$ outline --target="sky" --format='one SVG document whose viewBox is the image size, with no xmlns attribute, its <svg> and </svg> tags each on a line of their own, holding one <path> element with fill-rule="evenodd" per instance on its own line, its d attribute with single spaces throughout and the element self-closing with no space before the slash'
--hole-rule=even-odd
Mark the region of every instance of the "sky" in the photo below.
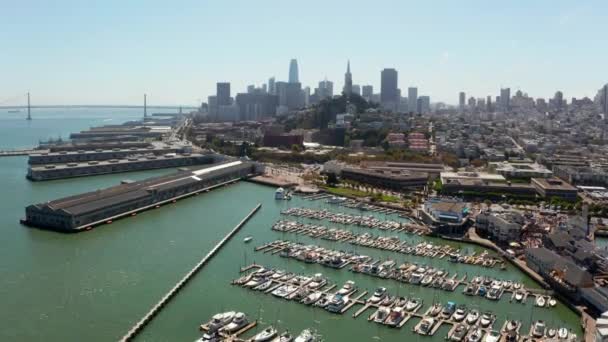
<svg viewBox="0 0 608 342">
<path fill-rule="evenodd" d="M 429 95 L 432 100 L 456 104 L 460 90 L 475 98 L 499 94 L 500 87 L 510 87 L 513 93 L 519 89 L 533 97 L 552 97 L 556 90 L 562 90 L 566 98 L 592 96 L 608 79 L 606 71 L 608 0 L 578 1 L 542 0 L 483 1 L 479 0 L 411 1 L 402 0 L 350 1 L 334 0 L 316 1 L 257 0 L 253 1 L 178 0 L 31 1 L 0 0 L 0 105 L 16 105 L 25 103 L 24 93 L 32 92 L 32 104 L 141 104 L 144 92 L 148 94 L 148 105 L 197 105 L 215 92 L 216 81 L 230 81 L 233 96 L 251 84 L 260 86 L 272 76 L 287 81 L 290 58 L 297 58 L 301 83 L 314 89 L 324 77 L 334 82 L 334 89 L 342 89 L 346 62 L 350 58 L 354 84 L 371 84 L 378 93 L 382 68 L 396 68 L 399 73 L 399 86 L 405 95 L 409 86 L 418 86 L 418 95 Z"/>
</svg>

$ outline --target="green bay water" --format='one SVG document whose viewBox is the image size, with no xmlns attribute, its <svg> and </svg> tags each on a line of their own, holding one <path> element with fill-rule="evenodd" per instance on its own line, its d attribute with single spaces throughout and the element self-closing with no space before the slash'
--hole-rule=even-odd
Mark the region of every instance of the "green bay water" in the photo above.
<svg viewBox="0 0 608 342">
<path fill-rule="evenodd" d="M 491 310 L 500 316 L 495 329 L 508 317 L 524 320 L 526 330 L 534 319 L 544 319 L 550 325 L 571 327 L 581 336 L 578 317 L 561 303 L 554 309 L 534 308 L 530 300 L 526 305 L 511 303 L 505 298 L 498 303 L 481 298 L 463 296 L 461 286 L 455 293 L 404 284 L 340 270 L 335 270 L 253 251 L 255 246 L 278 239 L 285 239 L 356 252 L 384 259 L 391 258 L 398 262 L 413 261 L 472 276 L 482 274 L 520 281 L 535 287 L 533 282 L 511 266 L 506 271 L 452 263 L 442 260 L 403 255 L 272 231 L 270 226 L 278 219 L 299 219 L 280 215 L 280 210 L 290 206 L 329 207 L 332 211 L 359 213 L 353 209 L 329 205 L 321 201 L 309 201 L 296 197 L 290 201 L 274 201 L 274 188 L 243 182 L 219 189 L 78 234 L 62 234 L 23 227 L 18 223 L 26 205 L 117 184 L 124 179 L 138 179 L 168 173 L 172 170 L 158 170 L 35 183 L 25 180 L 26 157 L 0 158 L 0 178 L 2 193 L 2 214 L 0 220 L 3 237 L 0 241 L 0 341 L 116 341 L 259 202 L 264 206 L 245 226 L 151 323 L 137 339 L 143 341 L 194 341 L 199 335 L 198 326 L 216 312 L 228 310 L 244 311 L 252 318 L 296 333 L 305 328 L 315 328 L 328 341 L 366 341 L 443 340 L 449 327 L 445 326 L 432 338 L 417 337 L 410 330 L 419 320 L 413 319 L 401 329 L 390 329 L 367 321 L 368 311 L 355 320 L 351 316 L 357 306 L 341 316 L 230 285 L 230 280 L 239 277 L 239 267 L 253 262 L 301 273 L 322 273 L 339 286 L 351 278 L 360 287 L 370 290 L 384 285 L 393 293 L 424 298 L 424 310 L 433 302 L 450 300 L 483 310 Z M 101 124 L 114 114 L 122 119 L 130 115 L 108 112 L 73 123 L 73 116 L 82 117 L 83 113 L 61 118 L 59 126 L 42 127 L 47 137 L 87 128 L 92 124 Z M 9 138 L 5 136 L 13 130 L 2 127 L 4 122 L 0 120 L 0 138 L 4 147 L 33 146 L 38 139 L 25 133 Z M 332 224 L 322 221 L 317 223 L 358 231 L 392 235 L 396 233 Z M 415 242 L 424 238 L 402 233 L 399 237 Z M 477 246 L 457 244 L 463 249 L 481 251 Z M 243 238 L 250 235 L 255 238 L 250 244 L 243 244 Z M 135 110 L 131 115 L 135 118 L 139 115 Z M 438 244 L 443 240 L 430 239 Z"/>
</svg>

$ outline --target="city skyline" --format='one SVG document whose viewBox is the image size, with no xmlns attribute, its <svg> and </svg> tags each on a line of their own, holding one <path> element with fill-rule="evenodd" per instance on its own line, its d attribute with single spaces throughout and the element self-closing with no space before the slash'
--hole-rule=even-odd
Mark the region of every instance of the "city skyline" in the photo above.
<svg viewBox="0 0 608 342">
<path fill-rule="evenodd" d="M 519 2 L 498 4 L 490 8 L 478 0 L 465 6 L 449 3 L 441 5 L 416 3 L 417 13 L 405 22 L 399 19 L 400 13 L 411 8 L 411 2 L 385 2 L 377 4 L 378 8 L 392 8 L 376 17 L 345 2 L 322 3 L 323 12 L 313 2 L 292 12 L 290 5 L 277 2 L 254 4 L 243 2 L 236 6 L 219 2 L 189 2 L 187 6 L 165 8 L 160 2 L 126 4 L 109 1 L 99 6 L 94 14 L 86 6 L 67 2 L 55 3 L 15 4 L 6 10 L 5 30 L 0 33 L 6 53 L 3 57 L 4 81 L 0 87 L 1 101 L 31 91 L 37 104 L 140 104 L 142 93 L 147 93 L 151 104 L 172 104 L 197 105 L 215 92 L 215 82 L 230 81 L 233 93 L 244 91 L 249 84 L 261 85 L 274 75 L 277 81 L 288 81 L 287 62 L 297 57 L 300 84 L 313 87 L 326 78 L 335 83 L 335 89 L 343 89 L 344 65 L 349 58 L 353 64 L 353 84 L 380 87 L 380 70 L 394 67 L 400 74 L 398 86 L 405 95 L 408 87 L 415 87 L 435 100 L 457 105 L 459 91 L 481 97 L 495 94 L 501 88 L 520 89 L 533 97 L 549 98 L 560 89 L 566 98 L 592 96 L 607 80 L 600 72 L 607 46 L 593 42 L 602 28 L 601 17 L 608 5 L 600 1 L 573 5 L 565 1 L 528 3 Z M 352 34 L 329 33 L 320 25 L 310 25 L 314 17 L 314 22 L 327 22 Z M 411 41 L 407 44 L 390 44 L 406 33 Z M 225 25 L 221 19 L 227 14 L 231 15 L 230 25 Z M 32 19 L 27 21 L 20 20 L 24 15 Z M 46 63 L 39 63 L 41 55 Z"/>
</svg>

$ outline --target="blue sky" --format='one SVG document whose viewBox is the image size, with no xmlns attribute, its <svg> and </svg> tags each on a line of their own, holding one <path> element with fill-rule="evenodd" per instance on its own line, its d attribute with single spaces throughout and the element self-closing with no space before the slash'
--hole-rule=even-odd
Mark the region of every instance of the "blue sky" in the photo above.
<svg viewBox="0 0 608 342">
<path fill-rule="evenodd" d="M 430 95 L 432 100 L 456 103 L 459 90 L 478 97 L 497 94 L 501 86 L 519 89 L 535 97 L 550 97 L 557 89 L 562 90 L 567 98 L 593 95 L 608 79 L 606 70 L 608 1 L 528 1 L 397 1 L 284 1 L 154 1 L 18 1 L 0 0 L 0 103 L 30 90 L 37 104 L 139 104 L 145 91 L 151 104 L 194 104 L 214 93 L 216 81 L 231 81 L 233 94 L 251 84 L 261 85 L 271 76 L 286 81 L 290 58 L 298 58 L 301 82 L 314 88 L 325 76 L 341 89 L 347 59 L 351 60 L 353 84 L 373 84 L 379 92 L 380 70 L 389 66 L 399 70 L 399 87 L 418 86 L 420 94 Z"/>
</svg>

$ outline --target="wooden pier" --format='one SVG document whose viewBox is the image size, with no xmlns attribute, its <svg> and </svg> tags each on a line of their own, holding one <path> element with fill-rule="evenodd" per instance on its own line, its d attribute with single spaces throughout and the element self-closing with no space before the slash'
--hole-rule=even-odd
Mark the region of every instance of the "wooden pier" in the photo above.
<svg viewBox="0 0 608 342">
<path fill-rule="evenodd" d="M 261 207 L 261 202 L 227 234 L 223 239 L 219 241 L 211 251 L 198 263 L 166 294 L 145 314 L 143 318 L 138 321 L 127 333 L 120 341 L 124 341 L 125 342 L 133 340 L 145 327 L 177 294 L 181 290 L 218 252 L 249 220 Z"/>
</svg>

